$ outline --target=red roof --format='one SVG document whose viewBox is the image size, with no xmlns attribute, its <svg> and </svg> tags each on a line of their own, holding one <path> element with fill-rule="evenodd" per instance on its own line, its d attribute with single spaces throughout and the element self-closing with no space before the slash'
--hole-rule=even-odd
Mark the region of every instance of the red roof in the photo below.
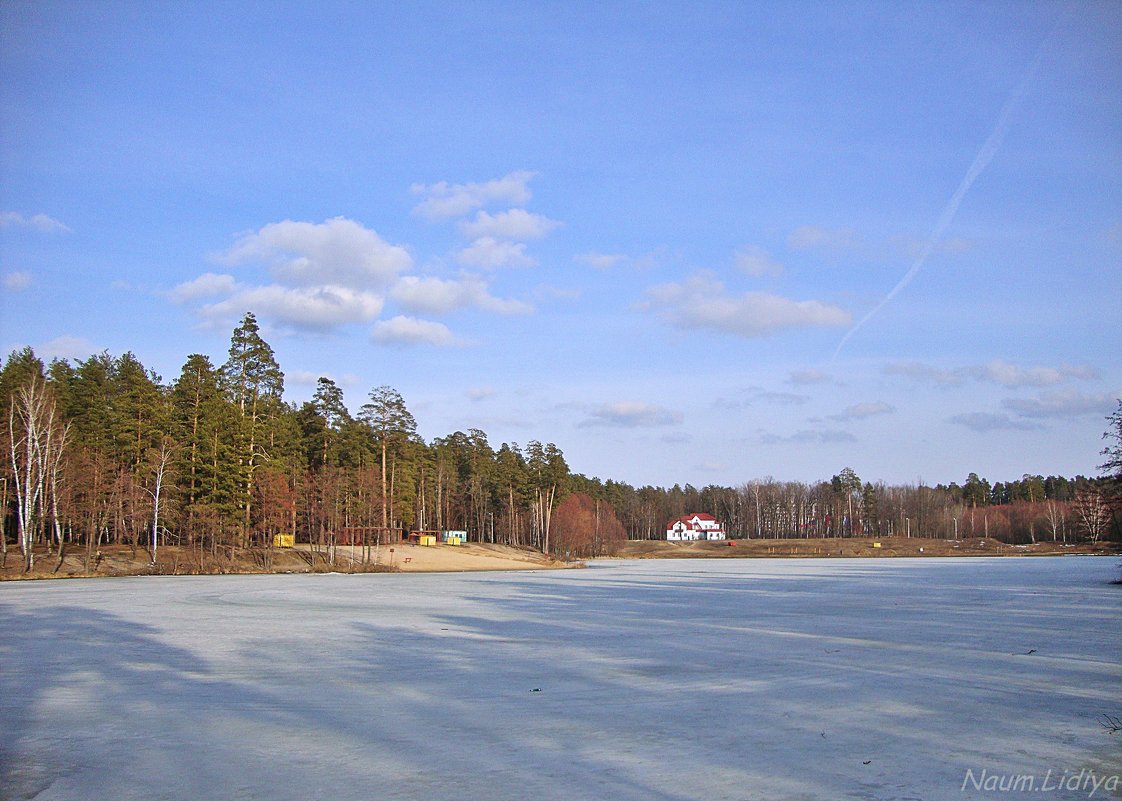
<svg viewBox="0 0 1122 801">
<path fill-rule="evenodd" d="M 718 522 L 714 516 L 704 513 L 693 513 L 669 520 L 666 526 L 668 531 L 673 527 L 675 523 L 681 522 L 690 525 L 695 518 L 701 521 L 705 521 Z"/>
</svg>

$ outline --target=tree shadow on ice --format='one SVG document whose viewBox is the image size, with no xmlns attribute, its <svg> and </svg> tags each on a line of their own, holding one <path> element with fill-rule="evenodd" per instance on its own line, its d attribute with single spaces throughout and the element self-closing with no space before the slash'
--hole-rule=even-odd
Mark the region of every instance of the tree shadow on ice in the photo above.
<svg viewBox="0 0 1122 801">
<path fill-rule="evenodd" d="M 837 575 L 804 592 L 778 580 L 746 584 L 701 578 L 689 581 L 573 582 L 540 574 L 503 580 L 508 593 L 466 595 L 461 613 L 435 602 L 430 621 L 410 632 L 359 622 L 353 625 L 365 640 L 339 659 L 386 675 L 395 691 L 410 698 L 402 706 L 419 750 L 426 742 L 483 743 L 458 765 L 463 770 L 530 772 L 553 778 L 567 788 L 599 789 L 617 798 L 753 797 L 760 790 L 786 797 L 823 797 L 844 787 L 856 797 L 906 797 L 935 781 L 949 795 L 960 787 L 965 767 L 1022 765 L 1029 772 L 1064 758 L 1076 766 L 1086 737 L 1081 716 L 1093 723 L 1097 703 L 1110 694 L 1119 661 L 1109 653 L 1097 660 L 1071 629 L 1081 612 L 1008 621 L 971 605 L 955 606 L 953 586 L 946 596 L 915 585 L 915 571 L 878 569 L 873 585 L 853 586 Z M 1057 659 L 1032 663 L 1011 649 L 1029 634 L 1050 640 Z M 441 759 L 444 772 L 458 764 L 454 753 Z"/>
<path fill-rule="evenodd" d="M 1032 629 L 1078 659 L 1035 661 L 1012 654 L 1015 638 L 982 607 L 954 602 L 960 587 L 916 589 L 914 569 L 879 570 L 871 584 L 846 583 L 847 570 L 820 569 L 815 583 L 760 575 L 749 581 L 684 573 L 593 578 L 590 571 L 451 578 L 388 576 L 340 581 L 270 579 L 263 609 L 296 585 L 316 624 L 293 634 L 274 614 L 259 621 L 274 636 L 224 635 L 236 651 L 216 665 L 175 644 L 183 637 L 82 607 L 0 608 L 0 753 L 8 779 L 3 798 L 27 798 L 67 771 L 95 783 L 69 797 L 313 798 L 354 799 L 564 798 L 675 801 L 696 798 L 904 798 L 935 780 L 947 798 L 957 794 L 965 769 L 1019 751 L 1030 769 L 1080 747 L 1082 734 L 1071 729 L 1075 709 L 1095 727 L 1094 694 L 1115 692 L 1117 645 L 1098 662 L 1076 629 L 1084 609 L 1035 619 Z M 397 616 L 385 613 L 386 601 L 407 590 L 410 606 L 422 586 L 430 599 L 420 612 Z M 214 619 L 222 625 L 241 620 L 241 610 L 226 603 Z M 1071 742 L 1056 745 L 1056 732 L 1066 727 Z"/>
<path fill-rule="evenodd" d="M 300 719 L 254 675 L 235 678 L 215 674 L 209 664 L 189 649 L 167 643 L 159 630 L 106 612 L 78 606 L 45 606 L 29 609 L 0 604 L 0 794 L 0 800 L 31 798 L 58 781 L 75 797 L 100 797 L 120 799 L 162 797 L 229 798 L 247 764 L 236 755 L 264 728 L 300 728 Z"/>
<path fill-rule="evenodd" d="M 651 781 L 611 774 L 589 756 L 553 748 L 571 743 L 571 725 L 558 716 L 546 720 L 531 703 L 502 706 L 490 717 L 470 699 L 425 693 L 434 659 L 448 642 L 436 633 L 418 635 L 390 627 L 355 625 L 359 644 L 347 654 L 288 653 L 285 641 L 253 646 L 236 661 L 251 668 L 245 675 L 211 665 L 187 648 L 169 644 L 160 630 L 102 611 L 76 606 L 46 606 L 29 610 L 3 604 L 0 608 L 0 799 L 29 799 L 48 789 L 61 797 L 228 799 L 232 798 L 509 798 L 538 797 L 646 799 L 682 801 L 689 796 L 664 791 Z M 545 729 L 527 730 L 526 722 L 547 720 Z"/>
<path fill-rule="evenodd" d="M 409 632 L 364 622 L 351 624 L 364 640 L 339 656 L 345 670 L 367 670 L 384 677 L 391 697 L 401 699 L 399 715 L 410 722 L 410 752 L 423 753 L 428 743 L 453 743 L 428 770 L 443 774 L 446 781 L 479 775 L 502 776 L 508 785 L 565 797 L 662 798 L 749 798 L 760 792 L 819 799 L 834 786 L 833 765 L 803 765 L 831 753 L 837 724 L 829 717 L 840 693 L 849 692 L 852 704 L 862 704 L 868 691 L 827 666 L 818 637 L 786 639 L 778 651 L 755 634 L 728 628 L 744 615 L 737 594 L 717 586 L 610 588 L 587 585 L 573 587 L 536 577 L 503 582 L 515 592 L 498 600 L 486 595 L 466 597 L 464 609 L 484 610 L 478 614 L 435 611 L 428 622 Z M 901 725 L 899 735 L 915 739 L 925 735 Z M 848 758 L 860 769 L 858 749 Z"/>
<path fill-rule="evenodd" d="M 44 764 L 50 754 L 73 751 L 60 759 L 64 762 L 81 761 L 89 755 L 70 747 L 83 744 L 84 738 L 113 737 L 128 730 L 130 710 L 150 705 L 163 710 L 185 691 L 185 677 L 205 672 L 205 665 L 188 651 L 157 641 L 154 630 L 106 613 L 82 607 L 60 606 L 25 609 L 0 605 L 0 652 L 4 668 L 0 673 L 0 716 L 4 733 L 0 740 L 0 781 L 4 798 L 29 797 L 47 784 L 58 771 L 68 769 L 63 763 Z M 61 724 L 44 734 L 43 721 L 55 719 Z M 84 728 L 94 717 L 93 729 Z M 101 710 L 115 710 L 106 715 Z"/>
</svg>

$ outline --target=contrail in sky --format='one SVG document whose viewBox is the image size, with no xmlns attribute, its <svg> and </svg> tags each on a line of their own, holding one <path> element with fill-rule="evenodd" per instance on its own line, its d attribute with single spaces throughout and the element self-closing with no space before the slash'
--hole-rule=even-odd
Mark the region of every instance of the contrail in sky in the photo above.
<svg viewBox="0 0 1122 801">
<path fill-rule="evenodd" d="M 846 332 L 836 348 L 831 361 L 835 360 L 851 337 L 909 284 L 920 271 L 956 215 L 961 203 L 975 181 L 987 167 L 1000 148 L 1008 127 L 1014 108 L 1024 95 L 1040 64 L 1044 48 L 1042 44 L 1024 76 L 1003 108 L 996 125 L 976 156 L 959 185 L 942 212 L 930 236 L 913 265 L 878 304 Z"/>
</svg>

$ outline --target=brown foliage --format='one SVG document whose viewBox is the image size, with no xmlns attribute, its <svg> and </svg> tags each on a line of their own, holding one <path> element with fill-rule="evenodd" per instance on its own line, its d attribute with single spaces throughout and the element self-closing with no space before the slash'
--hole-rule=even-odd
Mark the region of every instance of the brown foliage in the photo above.
<svg viewBox="0 0 1122 801">
<path fill-rule="evenodd" d="M 261 544 L 268 546 L 273 541 L 274 534 L 294 532 L 296 520 L 297 504 L 296 492 L 283 472 L 266 468 L 258 470 L 255 488 L 256 498 L 257 531 Z"/>
<path fill-rule="evenodd" d="M 552 515 L 551 551 L 556 555 L 567 558 L 578 558 L 614 555 L 627 538 L 625 529 L 618 519 L 614 509 L 608 502 L 595 500 L 584 493 L 574 493 L 561 502 Z"/>
</svg>

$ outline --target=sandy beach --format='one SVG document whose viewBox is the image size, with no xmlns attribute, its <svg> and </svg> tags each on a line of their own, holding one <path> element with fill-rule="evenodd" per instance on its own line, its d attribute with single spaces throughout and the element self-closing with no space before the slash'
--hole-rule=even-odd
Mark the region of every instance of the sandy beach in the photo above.
<svg viewBox="0 0 1122 801">
<path fill-rule="evenodd" d="M 371 549 L 367 558 L 376 559 L 379 563 L 404 572 L 449 572 L 542 569 L 572 566 L 548 558 L 537 552 L 503 545 L 480 543 L 468 543 L 457 546 L 444 545 L 426 546 L 398 544 L 391 548 L 384 546 L 376 553 Z M 335 560 L 348 560 L 361 564 L 363 560 L 362 548 L 358 546 L 340 546 L 335 549 Z M 310 551 L 312 546 L 300 545 L 298 549 Z"/>
<path fill-rule="evenodd" d="M 0 570 L 0 579 L 27 579 L 101 577 L 138 575 L 197 575 L 275 573 L 378 572 L 450 572 L 552 569 L 576 566 L 549 558 L 532 549 L 482 543 L 424 546 L 399 543 L 377 549 L 369 547 L 364 555 L 362 546 L 339 546 L 332 548 L 302 544 L 293 548 L 243 549 L 230 554 L 225 548 L 214 552 L 186 547 L 166 546 L 159 549 L 156 566 L 151 565 L 148 553 L 144 548 L 125 545 L 103 546 L 91 555 L 83 548 L 69 548 L 63 557 L 37 549 L 33 571 L 25 572 L 19 551 L 11 548 Z"/>
</svg>

